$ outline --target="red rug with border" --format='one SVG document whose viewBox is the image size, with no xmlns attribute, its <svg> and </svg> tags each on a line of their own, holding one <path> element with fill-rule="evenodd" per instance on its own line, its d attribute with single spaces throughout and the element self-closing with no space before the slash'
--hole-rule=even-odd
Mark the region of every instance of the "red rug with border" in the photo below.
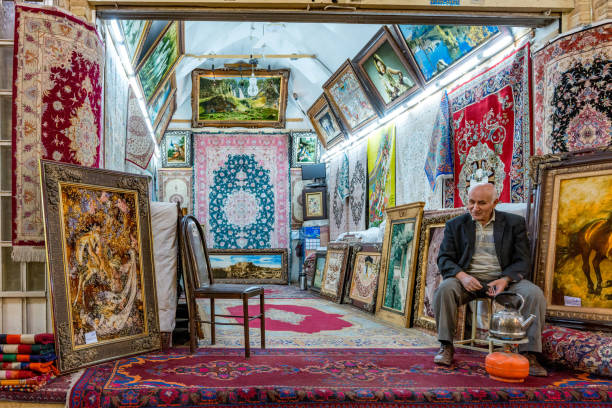
<svg viewBox="0 0 612 408">
<path fill-rule="evenodd" d="M 436 349 L 313 349 L 307 350 L 285 349 L 253 349 L 251 358 L 245 359 L 241 349 L 199 349 L 192 356 L 183 349 L 173 349 L 166 353 L 154 353 L 122 359 L 86 369 L 73 388 L 69 398 L 69 407 L 140 407 L 149 406 L 164 407 L 187 406 L 191 407 L 212 406 L 316 406 L 322 402 L 326 406 L 436 406 L 440 404 L 465 407 L 520 406 L 564 407 L 581 406 L 602 406 L 612 401 L 612 381 L 565 371 L 552 371 L 548 377 L 528 377 L 524 383 L 512 384 L 495 381 L 489 378 L 484 368 L 485 353 L 457 350 L 454 367 L 446 368 L 432 364 Z"/>
</svg>

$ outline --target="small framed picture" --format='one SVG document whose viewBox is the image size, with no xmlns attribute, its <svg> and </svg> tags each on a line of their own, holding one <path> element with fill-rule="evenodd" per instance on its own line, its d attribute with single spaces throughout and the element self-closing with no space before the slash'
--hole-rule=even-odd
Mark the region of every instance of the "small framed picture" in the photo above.
<svg viewBox="0 0 612 408">
<path fill-rule="evenodd" d="M 382 244 L 364 244 L 359 243 L 353 244 L 351 260 L 348 269 L 352 268 L 352 272 L 344 298 L 344 302 L 353 304 L 356 307 L 367 311 L 373 313 L 376 305 L 376 298 L 380 269 Z"/>
<path fill-rule="evenodd" d="M 327 248 L 326 260 L 321 285 L 320 295 L 338 303 L 341 303 L 344 287 L 346 270 L 347 270 L 350 253 L 350 246 L 345 243 L 330 243 Z"/>
<path fill-rule="evenodd" d="M 316 187 L 312 188 L 304 188 L 302 193 L 303 195 L 303 220 L 312 220 L 327 219 L 327 193 L 325 187 Z"/>
<path fill-rule="evenodd" d="M 307 114 L 318 136 L 321 143 L 325 149 L 329 149 L 335 145 L 345 140 L 345 134 L 341 125 L 330 105 L 326 97 L 323 93 L 313 104 L 308 110 Z"/>
<path fill-rule="evenodd" d="M 325 267 L 327 251 L 317 251 L 316 254 L 314 271 L 310 286 L 310 289 L 315 292 L 319 293 L 321 289 L 322 280 Z"/>
<path fill-rule="evenodd" d="M 190 167 L 192 164 L 191 131 L 187 130 L 170 130 L 165 133 L 162 143 L 162 167 Z"/>
<path fill-rule="evenodd" d="M 291 132 L 291 167 L 300 167 L 304 164 L 313 164 L 318 163 L 320 152 L 319 144 L 317 139 L 317 135 L 313 132 L 305 132 Z"/>
</svg>

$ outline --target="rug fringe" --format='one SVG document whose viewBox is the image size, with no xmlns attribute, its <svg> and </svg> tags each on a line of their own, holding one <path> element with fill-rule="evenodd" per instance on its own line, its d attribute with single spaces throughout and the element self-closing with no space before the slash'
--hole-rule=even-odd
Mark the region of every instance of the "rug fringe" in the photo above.
<svg viewBox="0 0 612 408">
<path fill-rule="evenodd" d="M 44 247 L 24 246 L 12 246 L 12 252 L 11 257 L 14 262 L 46 262 L 46 251 Z"/>
</svg>

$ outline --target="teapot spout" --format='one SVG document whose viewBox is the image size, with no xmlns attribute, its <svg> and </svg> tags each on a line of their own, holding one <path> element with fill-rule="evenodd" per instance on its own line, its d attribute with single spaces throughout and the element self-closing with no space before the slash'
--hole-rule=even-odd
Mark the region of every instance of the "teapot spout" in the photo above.
<svg viewBox="0 0 612 408">
<path fill-rule="evenodd" d="M 535 315 L 531 314 L 530 315 L 527 319 L 525 319 L 521 322 L 521 326 L 523 330 L 526 330 L 533 322 L 536 317 Z"/>
</svg>

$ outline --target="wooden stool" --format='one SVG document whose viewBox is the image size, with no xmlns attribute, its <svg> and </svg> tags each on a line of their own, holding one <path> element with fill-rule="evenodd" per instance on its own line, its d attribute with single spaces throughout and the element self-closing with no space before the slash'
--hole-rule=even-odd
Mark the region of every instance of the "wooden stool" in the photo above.
<svg viewBox="0 0 612 408">
<path fill-rule="evenodd" d="M 488 314 L 487 331 L 488 331 L 492 314 L 492 300 L 489 298 L 478 298 L 469 302 L 472 310 L 471 327 L 471 337 L 468 339 L 454 341 L 453 344 L 455 347 L 459 347 L 474 350 L 482 351 L 483 347 L 477 347 L 477 345 L 487 345 L 490 354 L 493 350 L 493 342 L 489 336 L 486 340 L 477 338 L 477 328 L 478 306 L 478 301 L 483 300 L 487 302 L 488 310 Z"/>
</svg>

